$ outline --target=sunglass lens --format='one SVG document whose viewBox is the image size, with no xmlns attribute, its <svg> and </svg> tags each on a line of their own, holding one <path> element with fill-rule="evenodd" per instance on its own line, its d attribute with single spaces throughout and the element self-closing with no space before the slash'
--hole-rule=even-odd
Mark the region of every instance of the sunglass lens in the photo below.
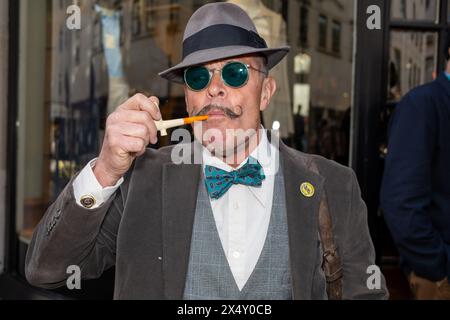
<svg viewBox="0 0 450 320">
<path fill-rule="evenodd" d="M 247 67 L 243 64 L 238 62 L 234 62 L 229 64 L 228 64 L 223 68 L 222 73 L 222 77 L 226 84 L 227 84 L 232 87 L 237 88 L 241 87 L 246 84 L 246 83 L 248 79 L 248 71 Z"/>
<path fill-rule="evenodd" d="M 193 90 L 198 91 L 203 90 L 208 84 L 210 80 L 210 76 L 209 72 L 205 67 L 199 66 L 197 67 L 193 67 L 186 70 L 185 77 L 185 81 L 188 86 Z"/>
</svg>

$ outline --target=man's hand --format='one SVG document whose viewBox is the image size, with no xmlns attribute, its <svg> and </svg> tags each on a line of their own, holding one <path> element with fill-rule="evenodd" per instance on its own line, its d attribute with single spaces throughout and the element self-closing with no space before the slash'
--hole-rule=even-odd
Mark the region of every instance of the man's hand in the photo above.
<svg viewBox="0 0 450 320">
<path fill-rule="evenodd" d="M 412 272 L 408 277 L 410 287 L 415 299 L 420 300 L 450 300 L 450 285 L 447 277 L 437 282 L 429 280 L 419 276 Z"/>
<path fill-rule="evenodd" d="M 157 143 L 157 129 L 154 121 L 161 121 L 161 114 L 159 108 L 159 100 L 155 97 L 148 98 L 141 94 L 137 94 L 118 107 L 107 119 L 105 136 L 100 155 L 94 167 L 93 171 L 98 181 L 103 187 L 114 186 L 130 168 L 135 158 L 144 154 L 147 146 L 151 141 L 152 145 Z"/>
</svg>

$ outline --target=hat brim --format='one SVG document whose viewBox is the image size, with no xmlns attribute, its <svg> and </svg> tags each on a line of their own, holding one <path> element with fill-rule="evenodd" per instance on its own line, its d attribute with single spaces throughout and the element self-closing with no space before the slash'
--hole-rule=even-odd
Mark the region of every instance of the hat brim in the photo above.
<svg viewBox="0 0 450 320">
<path fill-rule="evenodd" d="M 198 51 L 188 56 L 180 63 L 160 73 L 159 76 L 170 81 L 182 84 L 184 83 L 184 70 L 188 67 L 224 59 L 245 55 L 254 54 L 263 54 L 267 59 L 267 66 L 270 71 L 275 66 L 290 52 L 290 47 L 286 46 L 274 48 L 265 48 L 259 49 L 243 46 L 229 46 L 227 47 L 222 47 Z"/>
</svg>

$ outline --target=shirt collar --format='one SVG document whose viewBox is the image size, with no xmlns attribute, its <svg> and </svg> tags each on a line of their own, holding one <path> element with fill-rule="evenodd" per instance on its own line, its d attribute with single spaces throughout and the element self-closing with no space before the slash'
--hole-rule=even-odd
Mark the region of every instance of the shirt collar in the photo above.
<svg viewBox="0 0 450 320">
<path fill-rule="evenodd" d="M 264 207 L 266 207 L 269 199 L 273 194 L 268 195 L 270 190 L 268 180 L 272 181 L 274 178 L 274 169 L 273 171 L 274 166 L 272 162 L 276 161 L 275 152 L 279 151 L 270 143 L 268 139 L 266 130 L 263 127 L 261 131 L 262 136 L 258 147 L 254 150 L 250 156 L 258 160 L 262 167 L 266 178 L 263 182 L 263 184 L 260 188 L 254 187 L 248 187 L 252 193 L 260 203 Z"/>
<path fill-rule="evenodd" d="M 446 72 L 445 73 L 445 74 L 449 81 L 450 81 L 450 73 Z"/>
</svg>

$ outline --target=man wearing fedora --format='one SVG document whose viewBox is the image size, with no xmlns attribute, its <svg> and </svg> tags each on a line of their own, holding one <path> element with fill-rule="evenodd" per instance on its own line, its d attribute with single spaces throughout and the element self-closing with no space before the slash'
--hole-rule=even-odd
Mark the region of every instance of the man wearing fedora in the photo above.
<svg viewBox="0 0 450 320">
<path fill-rule="evenodd" d="M 86 166 L 68 185 L 48 211 L 36 229 L 27 254 L 26 273 L 29 283 L 51 289 L 66 284 L 68 266 L 79 265 L 83 279 L 97 278 L 110 267 L 116 266 L 115 299 L 243 299 L 260 300 L 305 299 L 386 299 L 388 295 L 383 275 L 374 265 L 375 255 L 367 224 L 367 213 L 354 172 L 322 157 L 303 154 L 286 146 L 273 134 L 261 127 L 260 112 L 266 109 L 276 89 L 276 83 L 267 73 L 288 54 L 289 47 L 269 48 L 257 32 L 249 16 L 237 6 L 229 3 L 212 3 L 202 7 L 193 14 L 186 28 L 183 43 L 183 62 L 159 74 L 167 79 L 184 85 L 187 110 L 191 116 L 208 115 L 208 120 L 194 126 L 195 143 L 157 150 L 147 149 L 147 144 L 157 142 L 156 121 L 161 120 L 158 98 L 136 95 L 122 105 L 108 118 L 105 139 L 99 157 Z M 184 151 L 183 161 L 173 161 L 176 148 Z"/>
</svg>

